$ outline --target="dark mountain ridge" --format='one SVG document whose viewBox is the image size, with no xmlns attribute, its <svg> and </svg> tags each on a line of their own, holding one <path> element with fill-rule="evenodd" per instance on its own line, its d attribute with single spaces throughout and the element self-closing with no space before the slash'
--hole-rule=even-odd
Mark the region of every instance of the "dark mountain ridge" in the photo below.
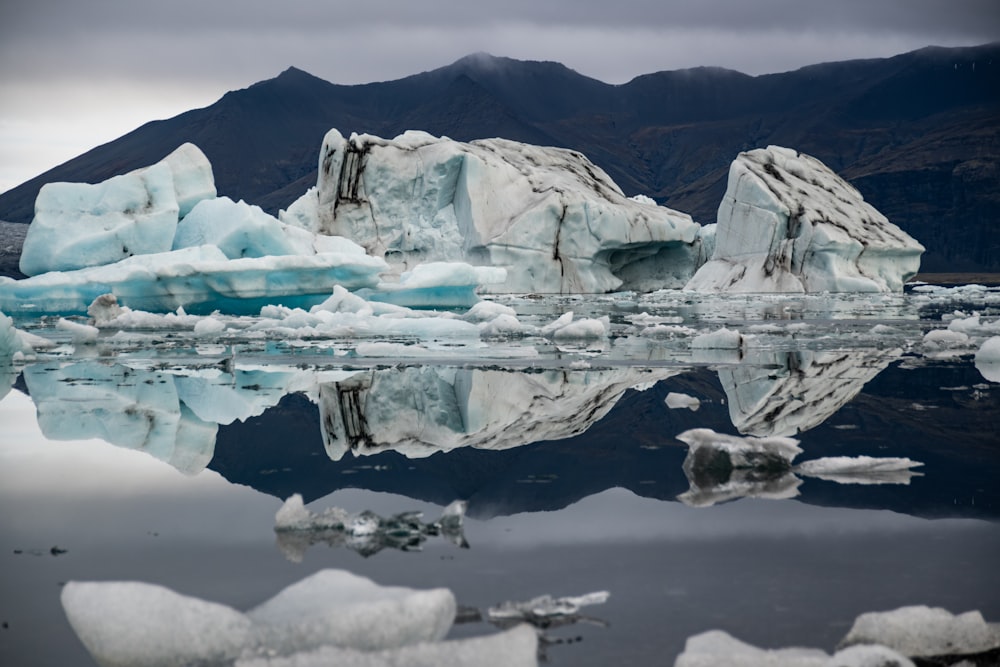
<svg viewBox="0 0 1000 667">
<path fill-rule="evenodd" d="M 0 219 L 29 223 L 39 186 L 49 181 L 96 181 L 155 162 L 186 140 L 197 144 L 213 163 L 219 194 L 256 203 L 272 213 L 285 207 L 315 182 L 316 160 L 321 139 L 330 127 L 391 137 L 410 128 L 465 141 L 493 136 L 576 149 L 603 167 L 627 194 L 645 193 L 706 223 L 713 222 L 730 161 L 741 151 L 776 143 L 814 155 L 853 183 L 871 203 L 928 247 L 922 267 L 926 271 L 1000 271 L 1000 43 L 976 47 L 923 49 L 889 58 L 819 64 L 786 73 L 752 76 L 719 68 L 699 68 L 642 75 L 621 85 L 605 84 L 554 62 L 527 62 L 481 54 L 469 55 L 445 67 L 393 81 L 348 86 L 330 83 L 296 68 L 224 96 L 213 105 L 149 124 L 60 165 L 0 196 Z"/>
</svg>

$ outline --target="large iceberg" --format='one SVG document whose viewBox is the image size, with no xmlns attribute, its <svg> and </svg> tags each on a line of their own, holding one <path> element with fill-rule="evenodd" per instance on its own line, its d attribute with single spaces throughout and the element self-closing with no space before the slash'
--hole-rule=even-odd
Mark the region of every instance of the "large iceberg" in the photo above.
<svg viewBox="0 0 1000 667">
<path fill-rule="evenodd" d="M 386 259 L 397 273 L 427 261 L 460 261 L 508 268 L 507 282 L 491 291 L 558 293 L 600 293 L 620 289 L 653 289 L 682 286 L 699 263 L 699 226 L 686 214 L 656 205 L 649 200 L 628 199 L 605 173 L 576 151 L 530 145 L 498 138 L 464 143 L 411 130 L 391 140 L 353 133 L 347 140 L 335 129 L 326 135 L 320 152 L 318 184 L 279 216 L 282 220 L 318 232 L 352 238 L 372 254 Z"/>
<path fill-rule="evenodd" d="M 899 292 L 906 281 L 916 274 L 924 248 L 864 200 L 860 193 L 815 158 L 776 146 L 741 153 L 731 165 L 726 194 L 720 203 L 713 255 L 685 286 L 686 290 L 744 292 Z"/>
<path fill-rule="evenodd" d="M 31 276 L 52 271 L 67 271 L 112 263 L 136 255 L 170 251 L 177 223 L 200 201 L 215 198 L 216 192 L 211 166 L 204 154 L 193 144 L 186 143 L 154 165 L 114 177 L 98 184 L 74 183 L 50 183 L 41 187 L 36 201 L 34 218 L 25 238 L 19 267 L 25 275 Z"/>
</svg>

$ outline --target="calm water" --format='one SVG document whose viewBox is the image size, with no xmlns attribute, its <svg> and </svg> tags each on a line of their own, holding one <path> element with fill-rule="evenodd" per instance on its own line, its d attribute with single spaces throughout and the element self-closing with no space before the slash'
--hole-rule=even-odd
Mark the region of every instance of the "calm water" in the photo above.
<svg viewBox="0 0 1000 667">
<path fill-rule="evenodd" d="M 233 320 L 224 334 L 206 340 L 183 328 L 103 333 L 97 344 L 77 345 L 50 320 L 20 320 L 17 325 L 56 343 L 8 373 L 14 387 L 0 401 L 0 556 L 0 665 L 93 664 L 59 606 L 60 586 L 69 580 L 132 580 L 161 584 L 186 594 L 246 610 L 319 569 L 343 568 L 384 585 L 451 588 L 461 606 L 482 611 L 501 601 L 610 591 L 607 603 L 586 607 L 579 622 L 547 630 L 546 658 L 554 665 L 671 664 L 688 636 L 717 627 L 758 646 L 806 645 L 832 650 L 859 613 L 914 604 L 981 610 L 989 621 L 1000 621 L 1000 384 L 989 367 L 976 367 L 973 354 L 984 339 L 1000 333 L 1000 291 L 964 288 L 887 297 L 733 298 L 708 301 L 681 294 L 587 298 L 504 298 L 526 322 L 547 323 L 564 311 L 612 318 L 608 340 L 557 343 L 532 337 L 495 341 L 436 341 L 396 335 L 391 339 L 298 340 L 288 335 L 249 333 L 247 320 Z M 923 464 L 908 475 L 826 479 L 794 473 L 763 478 L 690 479 L 683 466 L 688 448 L 675 436 L 692 427 L 736 435 L 796 435 L 802 449 L 795 462 L 838 456 L 907 457 Z M 389 515 L 414 510 L 431 522 L 452 499 L 468 500 L 464 548 L 433 535 L 412 549 L 276 536 L 273 515 L 292 493 L 301 493 L 314 512 L 330 507 Z M 694 336 L 725 326 L 750 337 L 741 349 L 705 349 L 692 344 Z M 925 335 L 954 321 L 969 338 L 936 343 Z M 498 631 L 485 621 L 456 623 L 452 638 Z M 667 406 L 668 393 L 698 398 L 698 410 Z"/>
</svg>

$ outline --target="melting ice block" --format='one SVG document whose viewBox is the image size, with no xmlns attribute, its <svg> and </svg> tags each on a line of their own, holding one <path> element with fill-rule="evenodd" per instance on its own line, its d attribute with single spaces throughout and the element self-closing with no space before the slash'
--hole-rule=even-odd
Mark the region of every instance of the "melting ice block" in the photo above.
<svg viewBox="0 0 1000 667">
<path fill-rule="evenodd" d="M 600 293 L 618 289 L 653 289 L 681 286 L 693 273 L 699 257 L 698 226 L 689 216 L 648 202 L 628 199 L 606 174 L 578 152 L 493 139 L 464 143 L 411 131 L 390 140 L 355 133 L 347 140 L 335 129 L 325 136 L 320 155 L 318 184 L 280 216 L 283 221 L 308 229 L 355 239 L 373 255 L 386 258 L 397 273 L 427 261 L 462 261 L 508 269 L 507 282 L 489 287 L 494 292 Z"/>
<path fill-rule="evenodd" d="M 116 262 L 134 255 L 164 252 L 170 250 L 178 222 L 199 200 L 216 197 L 211 166 L 202 152 L 192 144 L 184 144 L 158 163 L 93 185 L 84 183 L 50 183 L 42 186 L 35 203 L 35 216 L 26 235 L 20 261 L 20 269 L 26 275 L 31 276 L 52 271 L 67 271 Z"/>
<path fill-rule="evenodd" d="M 905 281 L 917 273 L 923 247 L 865 201 L 859 192 L 814 158 L 783 147 L 772 146 L 739 154 L 730 167 L 727 191 L 719 208 L 713 255 L 684 287 L 689 290 L 746 292 L 900 292 Z"/>
</svg>

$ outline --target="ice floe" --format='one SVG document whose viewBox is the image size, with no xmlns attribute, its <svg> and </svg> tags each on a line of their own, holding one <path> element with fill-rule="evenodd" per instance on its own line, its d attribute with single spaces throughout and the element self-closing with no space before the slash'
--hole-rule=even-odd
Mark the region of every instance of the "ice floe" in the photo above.
<svg viewBox="0 0 1000 667">
<path fill-rule="evenodd" d="M 911 657 L 957 656 L 977 654 L 1000 648 L 1000 623 L 986 623 L 980 611 L 971 611 L 956 615 L 942 608 L 922 606 L 907 606 L 890 611 L 865 613 L 858 617 L 843 640 L 840 646 L 850 646 L 858 644 L 882 644 Z"/>
</svg>

